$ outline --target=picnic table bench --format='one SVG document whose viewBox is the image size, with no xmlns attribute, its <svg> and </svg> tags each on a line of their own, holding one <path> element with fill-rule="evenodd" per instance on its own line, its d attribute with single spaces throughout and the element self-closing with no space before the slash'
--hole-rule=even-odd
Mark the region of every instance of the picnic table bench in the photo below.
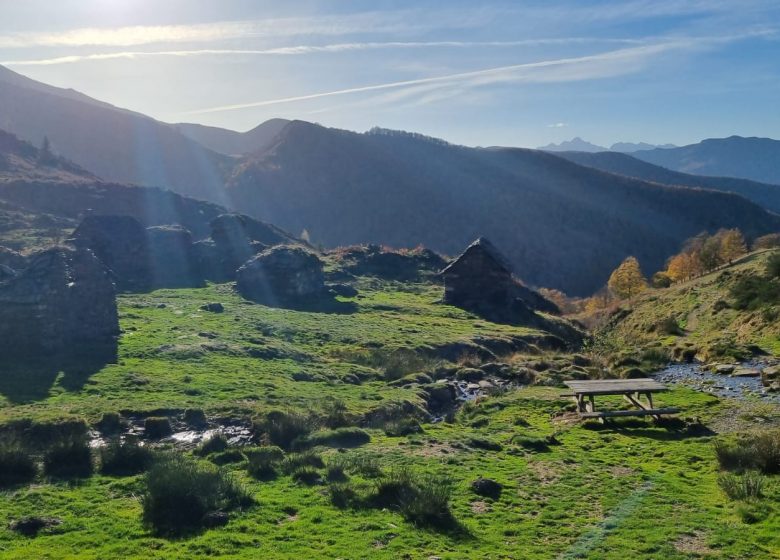
<svg viewBox="0 0 780 560">
<path fill-rule="evenodd" d="M 639 378 L 637 379 L 596 380 L 578 380 L 566 381 L 565 383 L 572 391 L 580 418 L 596 418 L 603 422 L 608 418 L 630 416 L 651 416 L 657 420 L 663 415 L 681 412 L 676 408 L 654 408 L 652 394 L 669 390 L 664 384 L 649 378 Z M 595 411 L 595 397 L 599 395 L 622 395 L 628 402 L 637 408 L 633 410 Z M 646 403 L 641 400 L 642 395 L 646 398 Z"/>
</svg>

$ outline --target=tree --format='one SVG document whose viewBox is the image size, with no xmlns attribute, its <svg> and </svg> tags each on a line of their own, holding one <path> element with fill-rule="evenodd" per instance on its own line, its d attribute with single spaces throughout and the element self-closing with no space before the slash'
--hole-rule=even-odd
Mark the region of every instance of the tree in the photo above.
<svg viewBox="0 0 780 560">
<path fill-rule="evenodd" d="M 709 237 L 703 242 L 700 249 L 699 248 L 698 256 L 704 271 L 709 271 L 715 269 L 722 263 L 721 256 L 721 240 L 722 234 L 710 237 Z"/>
<path fill-rule="evenodd" d="M 659 271 L 652 276 L 651 283 L 654 288 L 667 288 L 671 286 L 672 282 L 672 278 L 665 272 Z"/>
<path fill-rule="evenodd" d="M 772 233 L 756 238 L 754 241 L 752 246 L 753 250 L 757 250 L 775 248 L 780 247 L 780 233 Z"/>
<path fill-rule="evenodd" d="M 643 275 L 638 261 L 635 257 L 629 256 L 614 270 L 609 279 L 608 284 L 609 289 L 619 297 L 623 299 L 630 299 L 647 288 L 647 281 Z"/>
<path fill-rule="evenodd" d="M 731 263 L 737 258 L 747 253 L 747 246 L 744 238 L 739 229 L 730 229 L 722 233 L 720 245 L 720 257 L 725 262 Z"/>
<path fill-rule="evenodd" d="M 666 273 L 673 281 L 677 282 L 689 278 L 693 276 L 697 267 L 695 262 L 695 257 L 687 253 L 680 253 L 669 260 Z"/>
</svg>

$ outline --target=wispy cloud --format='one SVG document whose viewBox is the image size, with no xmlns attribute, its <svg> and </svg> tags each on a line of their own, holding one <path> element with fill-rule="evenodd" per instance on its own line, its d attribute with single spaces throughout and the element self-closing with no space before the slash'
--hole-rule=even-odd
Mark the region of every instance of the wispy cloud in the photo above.
<svg viewBox="0 0 780 560">
<path fill-rule="evenodd" d="M 148 57 L 187 57 L 210 56 L 291 56 L 324 53 L 337 53 L 357 51 L 390 49 L 493 48 L 525 47 L 561 45 L 608 44 L 643 44 L 643 39 L 568 37 L 566 38 L 545 38 L 509 41 L 448 41 L 364 42 L 341 43 L 322 45 L 302 45 L 260 49 L 203 49 L 144 51 L 126 51 L 69 55 L 39 59 L 8 60 L 0 63 L 7 66 L 38 66 L 66 64 L 88 61 L 102 61 L 120 59 L 132 59 Z"/>
<path fill-rule="evenodd" d="M 547 125 L 548 128 L 564 128 L 568 126 L 568 123 L 560 122 L 555 122 L 557 123 L 552 123 Z"/>
<path fill-rule="evenodd" d="M 698 47 L 707 42 L 723 41 L 727 38 L 699 38 L 695 39 L 682 39 L 610 51 L 593 55 L 549 60 L 483 69 L 440 76 L 384 83 L 302 95 L 206 108 L 185 113 L 191 115 L 213 113 L 263 107 L 347 95 L 398 89 L 398 97 L 418 93 L 421 87 L 427 92 L 437 89 L 473 88 L 482 86 L 513 83 L 534 83 L 584 80 L 615 76 L 639 71 L 648 59 L 666 52 Z"/>
</svg>

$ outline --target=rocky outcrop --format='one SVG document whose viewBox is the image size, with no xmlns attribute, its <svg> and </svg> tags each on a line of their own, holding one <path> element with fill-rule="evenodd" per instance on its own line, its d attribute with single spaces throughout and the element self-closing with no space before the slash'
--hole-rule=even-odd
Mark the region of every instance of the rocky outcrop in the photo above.
<svg viewBox="0 0 780 560">
<path fill-rule="evenodd" d="M 159 288 L 196 287 L 203 285 L 202 276 L 196 264 L 195 253 L 190 231 L 178 225 L 150 227 L 146 229 L 150 258 L 153 286 Z"/>
<path fill-rule="evenodd" d="M 349 247 L 332 252 L 343 270 L 355 276 L 374 276 L 380 278 L 395 280 L 414 280 L 426 274 L 432 276 L 446 265 L 446 261 L 438 254 L 428 249 L 418 248 L 411 250 L 391 250 L 372 244 L 367 245 Z"/>
<path fill-rule="evenodd" d="M 237 290 L 247 299 L 273 306 L 292 306 L 314 300 L 322 295 L 325 291 L 323 264 L 317 256 L 302 247 L 290 246 L 278 246 L 267 250 L 252 258 L 236 271 Z"/>
<path fill-rule="evenodd" d="M 150 290 L 153 285 L 151 258 L 146 230 L 134 217 L 125 216 L 91 215 L 85 218 L 74 232 L 69 242 L 77 247 L 90 249 L 113 273 L 117 288 L 121 291 L 144 292 Z"/>
<path fill-rule="evenodd" d="M 82 248 L 56 247 L 34 255 L 25 270 L 15 277 L 0 283 L 0 356 L 36 356 L 42 353 L 60 353 L 115 354 L 119 329 L 114 285 L 109 272 L 90 250 Z"/>
</svg>

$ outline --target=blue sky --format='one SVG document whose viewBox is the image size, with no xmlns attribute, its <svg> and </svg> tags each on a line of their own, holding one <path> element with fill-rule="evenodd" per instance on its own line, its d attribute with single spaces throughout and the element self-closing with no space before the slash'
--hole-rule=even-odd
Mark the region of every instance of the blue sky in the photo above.
<svg viewBox="0 0 780 560">
<path fill-rule="evenodd" d="M 579 136 L 604 146 L 619 141 L 686 144 L 705 138 L 733 135 L 780 137 L 780 4 L 777 0 L 473 1 L 294 1 L 278 2 L 238 0 L 0 0 L 0 64 L 40 81 L 81 91 L 91 96 L 171 122 L 195 122 L 244 131 L 271 117 L 297 118 L 357 131 L 377 126 L 416 131 L 469 145 L 508 145 L 532 147 Z"/>
</svg>

